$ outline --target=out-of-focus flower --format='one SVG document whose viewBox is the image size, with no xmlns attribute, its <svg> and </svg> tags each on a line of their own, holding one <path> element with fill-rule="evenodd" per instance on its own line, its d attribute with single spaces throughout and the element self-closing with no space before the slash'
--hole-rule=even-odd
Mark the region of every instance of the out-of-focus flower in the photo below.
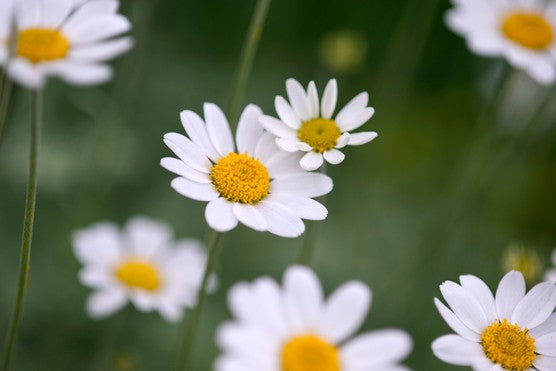
<svg viewBox="0 0 556 371">
<path fill-rule="evenodd" d="M 524 245 L 517 243 L 512 243 L 507 247 L 502 260 L 502 266 L 505 273 L 514 270 L 520 271 L 523 275 L 527 283 L 530 284 L 535 283 L 540 278 L 542 267 L 541 259 L 535 249 L 525 247 Z"/>
<path fill-rule="evenodd" d="M 516 0 L 500 1 L 478 0 L 452 0 L 454 7 L 447 13 L 446 20 L 448 26 L 455 32 L 465 37 L 470 50 L 482 56 L 503 56 L 515 67 L 527 71 L 535 80 L 544 85 L 553 83 L 556 79 L 556 5 L 555 1 L 533 0 Z"/>
<path fill-rule="evenodd" d="M 97 0 L 80 3 L 73 0 L 18 0 L 15 4 L 15 16 L 14 23 L 16 35 L 10 36 L 10 22 L 4 23 L 5 14 L 0 17 L 0 64 L 5 67 L 10 78 L 30 89 L 41 89 L 48 76 L 56 76 L 73 85 L 91 85 L 105 82 L 112 77 L 112 69 L 105 62 L 129 50 L 133 40 L 129 37 L 118 37 L 129 30 L 131 26 L 127 18 L 117 13 L 119 2 L 114 0 Z M 11 38 L 15 39 L 15 45 L 10 52 Z"/>
<path fill-rule="evenodd" d="M 140 311 L 148 312 L 156 310 L 168 321 L 177 321 L 182 318 L 184 309 L 195 305 L 206 262 L 206 256 L 202 244 L 192 239 L 172 241 L 172 232 L 166 224 L 141 217 L 135 217 L 128 222 L 123 230 L 108 222 L 97 223 L 85 229 L 76 231 L 73 236 L 73 244 L 75 255 L 84 266 L 78 275 L 81 283 L 96 290 L 88 299 L 86 307 L 88 314 L 94 318 L 103 318 L 120 309 L 129 301 Z M 216 278 L 212 276 L 211 289 L 216 285 Z"/>
<path fill-rule="evenodd" d="M 251 283 L 240 283 L 233 287 L 229 294 L 229 306 L 235 320 L 223 324 L 218 330 L 217 341 L 223 353 L 215 363 L 215 371 L 347 371 L 370 370 L 409 370 L 398 363 L 405 359 L 412 349 L 412 340 L 406 332 L 396 329 L 391 329 L 368 332 L 350 339 L 363 322 L 371 304 L 371 291 L 365 284 L 356 281 L 348 282 L 336 290 L 329 299 L 325 300 L 319 279 L 310 268 L 294 266 L 285 271 L 282 288 L 271 278 L 263 277 Z"/>
<path fill-rule="evenodd" d="M 221 110 L 215 104 L 205 103 L 204 108 L 205 121 L 192 111 L 182 111 L 181 120 L 189 138 L 177 133 L 169 133 L 164 136 L 164 142 L 179 158 L 164 158 L 161 162 L 162 166 L 180 176 L 172 181 L 171 185 L 178 193 L 195 200 L 208 202 L 205 212 L 207 222 L 211 228 L 221 232 L 228 231 L 236 227 L 239 222 L 257 231 L 267 231 L 283 237 L 296 237 L 304 232 L 305 227 L 301 219 L 322 220 L 327 216 L 327 208 L 311 198 L 321 196 L 331 191 L 333 184 L 330 178 L 322 174 L 315 174 L 304 171 L 298 164 L 300 156 L 280 150 L 275 144 L 275 137 L 270 133 L 265 132 L 258 120 L 262 113 L 259 107 L 250 105 L 245 108 L 240 118 L 236 134 L 237 151 L 227 119 Z"/>
<path fill-rule="evenodd" d="M 553 268 L 547 270 L 546 275 L 545 273 L 545 278 L 547 281 L 551 281 L 556 282 L 556 249 L 554 249 L 552 255 L 552 260 Z"/>
<path fill-rule="evenodd" d="M 456 334 L 442 336 L 433 342 L 432 347 L 434 354 L 440 359 L 448 363 L 463 366 L 470 366 L 476 371 L 507 370 L 556 370 L 556 356 L 554 342 L 556 335 L 556 316 L 553 312 L 556 306 L 556 285 L 552 282 L 544 282 L 534 286 L 527 294 L 524 278 L 520 272 L 513 271 L 506 274 L 501 281 L 494 297 L 487 285 L 477 277 L 470 275 L 460 276 L 460 285 L 450 281 L 443 283 L 440 287 L 443 296 L 450 308 L 446 307 L 441 301 L 435 298 L 435 304 L 443 318 Z"/>
<path fill-rule="evenodd" d="M 284 150 L 290 152 L 307 152 L 300 160 L 300 165 L 307 170 L 316 170 L 322 165 L 324 160 L 332 164 L 340 164 L 346 156 L 339 150 L 347 145 L 361 145 L 369 142 L 378 136 L 376 132 L 363 132 L 351 134 L 349 132 L 358 128 L 369 120 L 375 112 L 374 108 L 368 106 L 368 92 L 361 93 L 351 100 L 336 116 L 332 118 L 337 102 L 337 83 L 335 79 L 331 79 L 327 84 L 320 103 L 316 86 L 312 80 L 309 84 L 306 92 L 303 87 L 296 79 L 287 79 L 286 87 L 289 103 L 282 96 L 277 96 L 275 100 L 275 108 L 280 119 L 265 115 L 260 118 L 261 125 L 278 137 L 275 142 Z"/>
<path fill-rule="evenodd" d="M 354 30 L 346 29 L 325 34 L 320 43 L 320 56 L 325 66 L 335 73 L 340 74 L 346 74 L 357 70 L 361 68 L 365 60 L 367 52 L 367 43 L 363 35 Z"/>
</svg>

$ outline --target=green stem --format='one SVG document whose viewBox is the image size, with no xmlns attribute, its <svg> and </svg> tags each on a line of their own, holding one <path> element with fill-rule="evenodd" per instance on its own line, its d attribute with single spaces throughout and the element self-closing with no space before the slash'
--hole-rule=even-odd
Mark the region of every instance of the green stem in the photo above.
<svg viewBox="0 0 556 371">
<path fill-rule="evenodd" d="M 228 107 L 228 119 L 234 124 L 237 120 L 240 106 L 244 98 L 247 85 L 252 69 L 255 56 L 267 16 L 271 0 L 258 0 L 256 6 L 242 50 L 239 64 Z"/>
<path fill-rule="evenodd" d="M 22 316 L 25 293 L 28 285 L 29 277 L 31 246 L 35 213 L 37 186 L 37 165 L 42 119 L 42 96 L 40 91 L 32 91 L 32 115 L 29 175 L 26 195 L 24 219 L 20 257 L 19 278 L 17 292 L 12 314 L 8 328 L 5 346 L 3 366 L 2 370 L 7 371 L 10 369 L 19 326 Z"/>
<path fill-rule="evenodd" d="M 222 249 L 221 239 L 223 233 L 214 231 L 209 244 L 208 257 L 201 285 L 198 292 L 196 305 L 188 315 L 186 322 L 185 335 L 178 365 L 178 370 L 186 371 L 192 369 L 190 360 L 191 354 L 195 341 L 199 325 L 201 313 L 203 308 L 206 296 L 208 284 L 211 276 L 214 271 L 217 262 Z"/>
<path fill-rule="evenodd" d="M 8 109 L 11 96 L 12 89 L 14 84 L 8 79 L 7 79 L 6 75 L 3 75 L 2 78 L 0 94 L 0 143 L 1 141 L 7 118 Z"/>
</svg>

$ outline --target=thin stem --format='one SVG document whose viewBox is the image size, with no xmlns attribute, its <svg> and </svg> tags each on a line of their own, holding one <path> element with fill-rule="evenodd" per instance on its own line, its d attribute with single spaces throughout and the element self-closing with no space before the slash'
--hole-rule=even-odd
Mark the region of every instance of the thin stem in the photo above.
<svg viewBox="0 0 556 371">
<path fill-rule="evenodd" d="M 180 355 L 180 359 L 178 365 L 178 369 L 185 371 L 192 369 L 190 363 L 190 358 L 199 325 L 201 313 L 204 305 L 209 281 L 219 258 L 222 248 L 221 240 L 223 233 L 214 231 L 210 241 L 208 253 L 208 258 L 203 277 L 202 282 L 197 295 L 197 301 L 196 305 L 188 315 L 186 322 L 185 337 L 184 335 L 183 347 Z"/>
<path fill-rule="evenodd" d="M 40 139 L 40 135 L 42 122 L 42 96 L 40 91 L 32 91 L 32 115 L 29 175 L 26 195 L 24 219 L 20 257 L 19 279 L 16 297 L 7 333 L 2 371 L 9 371 L 12 361 L 13 353 L 22 316 L 25 293 L 28 285 L 29 278 L 31 246 L 35 213 L 37 186 L 37 163 Z"/>
<path fill-rule="evenodd" d="M 271 0 L 258 0 L 256 6 L 242 50 L 239 64 L 228 107 L 228 118 L 232 123 L 236 123 L 240 106 L 244 98 L 247 85 L 252 69 L 253 63 L 266 20 Z"/>
<path fill-rule="evenodd" d="M 2 78 L 0 94 L 0 142 L 1 144 L 2 137 L 6 122 L 7 118 L 8 109 L 10 101 L 12 89 L 13 89 L 13 83 L 3 75 Z"/>
</svg>

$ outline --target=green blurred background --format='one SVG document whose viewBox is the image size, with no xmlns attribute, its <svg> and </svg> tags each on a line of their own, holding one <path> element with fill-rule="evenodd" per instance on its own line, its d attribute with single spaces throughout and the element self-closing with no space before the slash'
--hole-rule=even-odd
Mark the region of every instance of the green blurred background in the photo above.
<svg viewBox="0 0 556 371">
<path fill-rule="evenodd" d="M 556 238 L 556 114 L 548 103 L 532 125 L 522 128 L 550 93 L 515 71 L 509 73 L 496 109 L 487 110 L 504 62 L 476 57 L 467 50 L 463 41 L 446 29 L 442 19 L 449 3 L 435 0 L 304 0 L 273 1 L 245 99 L 274 115 L 273 96 L 285 93 L 284 80 L 293 76 L 305 84 L 314 78 L 321 93 L 328 78 L 338 77 L 340 106 L 361 91 L 368 91 L 377 113 L 364 128 L 377 131 L 380 137 L 369 145 L 348 148 L 345 163 L 328 168 L 336 186 L 328 198 L 329 218 L 321 225 L 314 265 L 328 292 L 347 280 L 358 279 L 373 287 L 373 307 L 362 330 L 390 327 L 406 328 L 415 338 L 415 349 L 407 363 L 416 370 L 457 370 L 436 360 L 430 350 L 431 340 L 450 331 L 437 313 L 431 298 L 439 295 L 438 284 L 464 273 L 476 274 L 494 288 L 502 274 L 502 255 L 507 245 L 516 240 L 536 248 L 545 265 Z M 133 21 L 136 49 L 116 62 L 116 79 L 106 86 L 82 89 L 51 80 L 46 90 L 44 131 L 40 159 L 39 194 L 30 283 L 17 351 L 16 370 L 173 370 L 181 340 L 181 327 L 165 323 L 158 315 L 127 311 L 104 321 L 94 321 L 84 315 L 84 300 L 90 292 L 76 281 L 79 266 L 72 253 L 68 235 L 74 230 L 108 218 L 121 224 L 132 215 L 141 214 L 170 222 L 178 237 L 207 237 L 202 204 L 177 195 L 168 185 L 173 176 L 159 166 L 159 159 L 171 153 L 162 142 L 163 133 L 182 130 L 177 113 L 185 108 L 200 112 L 204 101 L 227 105 L 240 50 L 255 1 L 220 0 L 190 1 L 123 0 L 122 11 Z M 5 331 L 15 291 L 28 155 L 29 93 L 20 89 L 16 93 L 0 152 L 0 334 Z M 265 275 L 280 278 L 285 268 L 295 260 L 303 239 L 289 240 L 238 228 L 225 236 L 220 291 L 208 299 L 195 354 L 195 369 L 207 371 L 218 352 L 213 337 L 217 325 L 230 317 L 225 304 L 227 290 L 233 283 Z"/>
</svg>

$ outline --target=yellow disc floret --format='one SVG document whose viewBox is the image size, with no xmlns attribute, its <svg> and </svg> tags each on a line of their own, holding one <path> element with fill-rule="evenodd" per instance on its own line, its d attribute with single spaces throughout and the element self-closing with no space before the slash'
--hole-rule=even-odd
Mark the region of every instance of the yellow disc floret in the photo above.
<svg viewBox="0 0 556 371">
<path fill-rule="evenodd" d="M 319 118 L 304 122 L 298 132 L 298 139 L 303 142 L 307 143 L 316 152 L 321 153 L 333 149 L 336 145 L 337 139 L 341 136 L 341 132 L 334 120 Z"/>
<path fill-rule="evenodd" d="M 526 370 L 531 368 L 536 357 L 535 349 L 535 341 L 529 334 L 527 329 L 521 329 L 518 325 L 510 324 L 505 318 L 503 322 L 498 322 L 488 327 L 483 333 L 481 337 L 481 344 L 486 356 L 493 362 L 498 364 L 507 370 L 520 371 Z"/>
<path fill-rule="evenodd" d="M 554 39 L 554 31 L 553 27 L 549 22 L 542 14 L 533 12 L 517 12 L 509 14 L 504 20 L 501 27 L 504 34 L 507 38 L 520 45 L 526 48 L 537 50 L 545 49 L 553 43 Z"/>
<path fill-rule="evenodd" d="M 211 170 L 210 177 L 216 189 L 221 195 L 229 201 L 255 205 L 268 195 L 270 186 L 270 178 L 266 167 L 257 160 L 251 157 L 247 153 L 243 154 L 231 153 L 218 161 Z"/>
<path fill-rule="evenodd" d="M 70 46 L 68 40 L 60 31 L 53 29 L 30 28 L 20 31 L 17 37 L 16 55 L 26 59 L 33 63 L 37 63 L 57 60 L 66 57 Z"/>
<path fill-rule="evenodd" d="M 340 371 L 340 365 L 338 349 L 334 346 L 316 336 L 310 335 L 306 335 L 293 338 L 285 344 L 282 350 L 282 366 L 281 371 Z"/>
<path fill-rule="evenodd" d="M 120 265 L 116 270 L 115 274 L 118 279 L 127 286 L 131 288 L 137 288 L 155 292 L 161 285 L 159 274 L 156 268 L 151 264 L 147 262 L 139 260 L 129 260 Z"/>
</svg>

